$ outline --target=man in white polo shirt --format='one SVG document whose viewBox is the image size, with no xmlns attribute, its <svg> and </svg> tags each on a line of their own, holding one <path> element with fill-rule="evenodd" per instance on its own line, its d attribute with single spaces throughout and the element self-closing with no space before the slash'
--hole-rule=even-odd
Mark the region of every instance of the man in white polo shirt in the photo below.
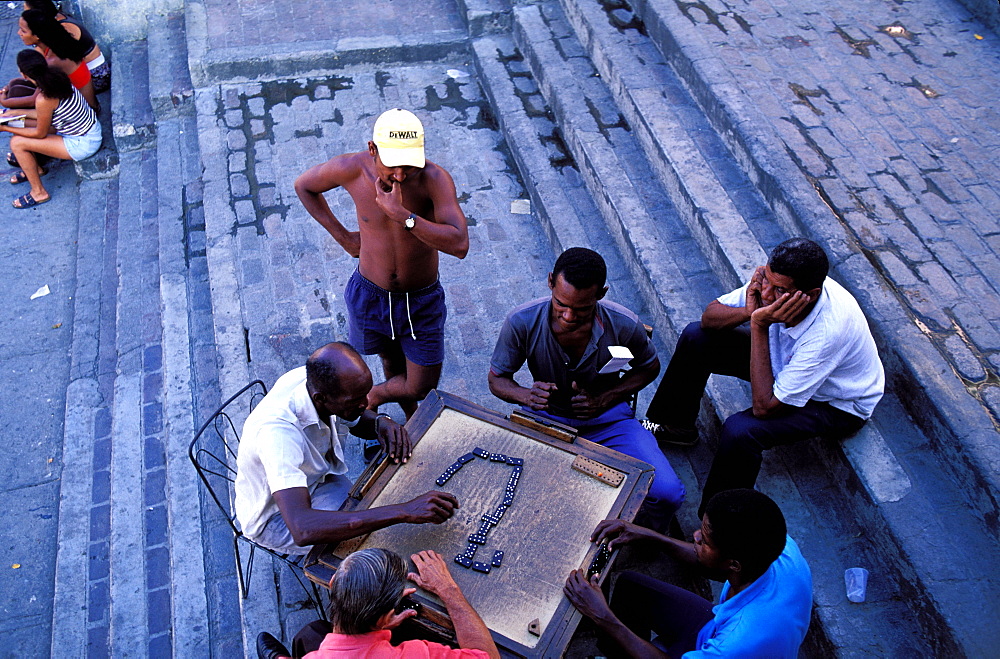
<svg viewBox="0 0 1000 659">
<path fill-rule="evenodd" d="M 377 437 L 393 461 L 404 462 L 410 457 L 411 445 L 407 431 L 387 415 L 366 410 L 368 393 L 372 387 L 372 374 L 361 357 L 350 345 L 338 342 L 324 346 L 312 354 L 305 365 L 283 375 L 247 418 L 240 442 L 235 490 L 235 509 L 243 532 L 248 538 L 283 554 L 306 555 L 313 544 L 337 542 L 398 523 L 441 523 L 450 518 L 459 504 L 453 495 L 432 490 L 408 502 L 353 512 L 338 511 L 353 484 L 346 476 L 348 469 L 334 419 L 339 416 L 359 437 Z"/>
<path fill-rule="evenodd" d="M 661 443 L 690 445 L 697 441 L 695 422 L 709 374 L 732 375 L 751 382 L 752 407 L 729 417 L 723 425 L 718 448 L 703 493 L 700 514 L 713 495 L 727 489 L 753 487 L 759 471 L 763 450 L 817 436 L 841 438 L 857 432 L 871 415 L 884 390 L 884 372 L 868 324 L 854 297 L 828 276 L 828 258 L 820 246 L 804 238 L 792 238 L 774 248 L 767 265 L 759 267 L 748 284 L 709 303 L 700 321 L 691 324 L 684 330 L 647 413 L 650 428 Z"/>
</svg>

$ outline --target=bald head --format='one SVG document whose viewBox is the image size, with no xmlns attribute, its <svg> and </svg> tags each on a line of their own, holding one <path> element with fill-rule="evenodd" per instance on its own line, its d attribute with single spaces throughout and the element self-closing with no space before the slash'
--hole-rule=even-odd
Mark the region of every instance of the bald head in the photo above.
<svg viewBox="0 0 1000 659">
<path fill-rule="evenodd" d="M 359 381 L 363 382 L 367 377 L 369 389 L 371 385 L 371 373 L 364 361 L 354 348 L 344 342 L 334 342 L 323 346 L 314 352 L 306 362 L 307 383 L 312 390 L 328 396 L 337 396 L 351 392 L 344 390 Z"/>
</svg>

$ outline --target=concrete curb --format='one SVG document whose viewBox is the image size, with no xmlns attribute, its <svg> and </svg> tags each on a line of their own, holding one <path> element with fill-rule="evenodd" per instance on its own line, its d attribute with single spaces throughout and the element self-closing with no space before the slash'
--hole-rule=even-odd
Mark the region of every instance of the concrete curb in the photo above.
<svg viewBox="0 0 1000 659">
<path fill-rule="evenodd" d="M 219 102 L 219 87 L 196 90 L 199 143 L 203 165 L 204 203 L 206 246 L 211 285 L 213 317 L 219 364 L 219 386 L 224 395 L 238 390 L 251 380 L 245 340 L 243 314 L 235 263 L 238 240 L 231 231 L 236 221 L 234 212 L 227 202 L 230 197 L 227 164 L 221 132 L 213 119 L 215 109 Z M 254 596 L 240 601 L 243 625 L 245 655 L 250 656 L 255 652 L 256 632 L 280 629 L 279 604 L 276 587 L 277 579 L 269 556 L 263 554 L 258 557 L 249 587 Z"/>
<path fill-rule="evenodd" d="M 113 140 L 113 148 L 120 154 L 152 147 L 156 142 L 155 121 L 149 101 L 149 67 L 146 41 L 122 43 L 116 50 L 112 61 L 114 85 L 111 90 L 111 120 Z M 105 144 L 104 149 L 112 149 L 112 142 Z"/>
<path fill-rule="evenodd" d="M 145 573 L 143 542 L 143 525 L 142 444 L 136 439 L 142 436 L 140 417 L 142 384 L 141 373 L 120 373 L 115 382 L 115 402 L 113 413 L 111 479 L 111 516 L 110 625 L 109 650 L 115 656 L 141 657 L 147 654 L 147 603 L 145 595 Z"/>
<path fill-rule="evenodd" d="M 470 36 L 474 38 L 480 37 L 488 34 L 509 33 L 511 25 L 511 10 L 508 2 L 504 0 L 456 0 L 465 22 Z"/>
<path fill-rule="evenodd" d="M 632 128 L 671 198 L 682 207 L 680 215 L 693 218 L 689 224 L 703 252 L 711 259 L 717 274 L 736 286 L 749 279 L 758 265 L 766 260 L 766 251 L 754 240 L 747 240 L 753 233 L 714 174 L 698 148 L 684 130 L 666 98 L 656 74 L 659 67 L 639 64 L 619 42 L 620 34 L 608 25 L 607 16 L 601 8 L 591 3 L 567 0 L 562 3 L 566 16 Z"/>
<path fill-rule="evenodd" d="M 652 314 L 651 322 L 661 336 L 677 336 L 684 325 L 677 325 L 697 312 L 693 301 L 672 295 L 675 289 L 658 290 L 655 282 L 681 282 L 685 279 L 672 261 L 663 258 L 663 247 L 658 236 L 652 230 L 653 222 L 638 201 L 641 197 L 628 178 L 621 175 L 624 169 L 605 138 L 593 123 L 571 76 L 554 65 L 561 58 L 545 36 L 548 32 L 537 5 L 515 8 L 514 39 L 524 54 L 539 86 L 548 100 L 572 152 L 618 247 L 623 254 L 635 253 L 635 258 L 626 260 L 628 268 Z"/>
<path fill-rule="evenodd" d="M 203 552 L 190 549 L 202 546 L 202 519 L 200 507 L 200 482 L 187 454 L 189 443 L 196 429 L 193 407 L 193 382 L 189 319 L 188 279 L 189 271 L 186 259 L 185 222 L 182 199 L 185 184 L 182 157 L 183 115 L 192 113 L 190 82 L 187 75 L 182 13 L 150 16 L 150 50 L 158 55 L 149 60 L 149 87 L 156 132 L 162 139 L 157 140 L 157 169 L 160 293 L 163 334 L 163 380 L 167 508 L 170 531 L 170 548 L 172 647 L 175 656 L 206 656 L 210 654 L 209 617 Z"/>
<path fill-rule="evenodd" d="M 83 181 L 80 186 L 80 207 L 77 248 L 76 289 L 74 299 L 71 381 L 67 389 L 59 508 L 58 549 L 56 561 L 51 656 L 82 657 L 87 644 L 87 602 L 88 558 L 91 491 L 93 482 L 92 456 L 94 417 L 102 402 L 97 380 L 99 349 L 101 290 L 99 273 L 103 266 L 105 213 L 94 212 L 107 206 L 108 183 Z"/>
<path fill-rule="evenodd" d="M 290 78 L 314 75 L 360 63 L 428 62 L 468 54 L 468 33 L 463 30 L 445 30 L 402 40 L 389 37 L 376 39 L 347 37 L 334 40 L 233 48 L 211 49 L 207 36 L 205 5 L 197 0 L 186 2 L 186 21 L 189 71 L 195 88 L 202 88 L 213 84 L 241 82 L 261 79 Z"/>
<path fill-rule="evenodd" d="M 166 430 L 166 461 L 170 533 L 171 581 L 173 650 L 179 656 L 206 656 L 209 652 L 208 611 L 203 553 L 190 549 L 202 545 L 202 532 L 199 490 L 199 480 L 187 456 L 188 444 L 195 431 L 192 400 L 192 381 L 188 318 L 187 269 L 185 262 L 184 220 L 180 201 L 184 183 L 181 178 L 179 126 L 176 119 L 158 122 L 161 138 L 157 151 L 159 200 L 160 266 L 160 285 L 163 325 L 164 411 Z"/>
</svg>

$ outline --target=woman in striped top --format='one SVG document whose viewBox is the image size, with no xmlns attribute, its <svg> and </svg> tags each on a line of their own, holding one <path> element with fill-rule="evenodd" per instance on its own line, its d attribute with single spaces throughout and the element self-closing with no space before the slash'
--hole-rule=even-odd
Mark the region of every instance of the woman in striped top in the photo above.
<svg viewBox="0 0 1000 659">
<path fill-rule="evenodd" d="M 0 124 L 0 130 L 14 134 L 10 142 L 13 160 L 23 170 L 11 177 L 11 184 L 29 182 L 31 186 L 29 193 L 15 199 L 12 205 L 16 208 L 28 208 L 49 200 L 50 196 L 42 184 L 41 176 L 47 172 L 37 164 L 36 154 L 69 160 L 81 160 L 91 156 L 100 148 L 102 139 L 101 127 L 94 112 L 77 89 L 73 87 L 65 73 L 48 65 L 43 56 L 35 50 L 22 50 L 17 57 L 17 64 L 22 76 L 36 85 L 39 90 L 34 109 L 6 110 L 1 116 L 25 115 L 25 127 L 14 127 L 8 123 Z"/>
</svg>

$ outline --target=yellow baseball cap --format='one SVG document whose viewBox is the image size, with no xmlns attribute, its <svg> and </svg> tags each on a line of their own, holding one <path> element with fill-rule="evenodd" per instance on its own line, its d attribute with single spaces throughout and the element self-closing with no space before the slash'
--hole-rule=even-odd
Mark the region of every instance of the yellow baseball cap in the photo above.
<svg viewBox="0 0 1000 659">
<path fill-rule="evenodd" d="M 423 127 L 419 119 L 411 112 L 399 108 L 386 111 L 380 115 L 375 124 L 373 132 L 373 141 L 378 148 L 379 156 L 383 164 L 388 167 L 409 166 L 423 168 L 425 164 Z"/>
</svg>

